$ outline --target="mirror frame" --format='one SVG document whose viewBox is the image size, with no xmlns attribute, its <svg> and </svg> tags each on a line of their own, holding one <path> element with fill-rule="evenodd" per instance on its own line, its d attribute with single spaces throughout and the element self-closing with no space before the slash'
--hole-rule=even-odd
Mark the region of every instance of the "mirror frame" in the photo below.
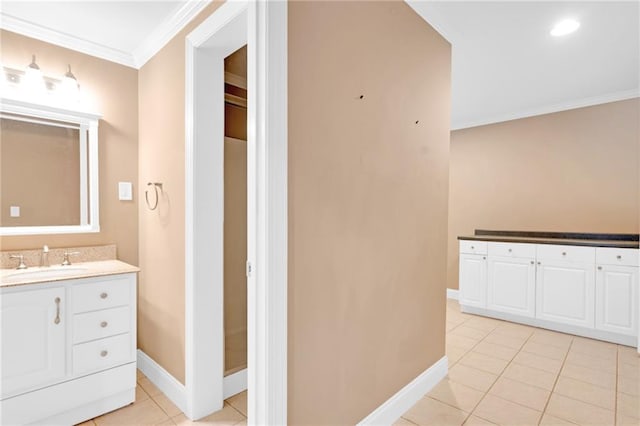
<svg viewBox="0 0 640 426">
<path fill-rule="evenodd" d="M 12 115 L 35 120 L 51 120 L 79 125 L 80 143 L 80 150 L 86 149 L 88 153 L 88 170 L 81 171 L 81 191 L 87 195 L 83 203 L 81 197 L 81 223 L 77 225 L 47 226 L 18 226 L 0 227 L 0 236 L 83 233 L 94 233 L 100 231 L 99 218 L 99 175 L 98 152 L 98 125 L 101 115 L 91 112 L 61 108 L 55 106 L 30 102 L 6 97 L 1 97 L 0 102 L 0 117 L 10 119 Z"/>
</svg>

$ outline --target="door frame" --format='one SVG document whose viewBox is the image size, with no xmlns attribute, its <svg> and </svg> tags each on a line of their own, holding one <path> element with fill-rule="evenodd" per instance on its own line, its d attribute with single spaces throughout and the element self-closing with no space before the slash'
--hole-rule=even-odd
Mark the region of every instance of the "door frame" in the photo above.
<svg viewBox="0 0 640 426">
<path fill-rule="evenodd" d="M 248 288 L 248 424 L 285 425 L 287 420 L 287 71 L 287 3 L 283 1 L 226 1 L 186 37 L 185 100 L 185 362 L 186 415 L 191 419 L 199 419 L 223 407 L 224 336 L 223 325 L 223 268 L 224 58 L 247 43 L 248 70 L 247 150 Z"/>
</svg>

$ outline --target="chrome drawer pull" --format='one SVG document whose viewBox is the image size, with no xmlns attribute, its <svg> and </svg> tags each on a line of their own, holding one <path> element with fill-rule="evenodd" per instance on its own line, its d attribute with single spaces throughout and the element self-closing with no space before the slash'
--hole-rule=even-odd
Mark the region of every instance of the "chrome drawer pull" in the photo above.
<svg viewBox="0 0 640 426">
<path fill-rule="evenodd" d="M 534 265 L 534 261 L 532 261 L 534 260 L 530 261 L 531 265 Z"/>
<path fill-rule="evenodd" d="M 476 248 L 473 246 L 471 246 L 472 251 L 474 249 Z"/>
<path fill-rule="evenodd" d="M 103 321 L 100 323 L 100 327 L 102 328 L 106 328 L 108 326 L 108 322 L 107 321 Z"/>
<path fill-rule="evenodd" d="M 58 297 L 57 296 L 54 300 L 54 301 L 56 304 L 56 316 L 53 323 L 58 324 L 61 322 L 60 315 L 60 305 L 61 299 Z"/>
<path fill-rule="evenodd" d="M 602 266 L 598 266 L 597 268 L 598 270 L 602 270 Z"/>
<path fill-rule="evenodd" d="M 567 253 L 566 252 L 562 252 L 562 255 L 565 256 L 566 256 Z"/>
<path fill-rule="evenodd" d="M 619 260 L 621 260 L 622 256 L 621 255 L 617 255 L 616 258 Z"/>
<path fill-rule="evenodd" d="M 100 356 L 102 357 L 106 357 L 108 355 L 108 351 L 107 350 L 103 350 L 100 352 Z"/>
<path fill-rule="evenodd" d="M 512 249 L 508 249 L 508 252 L 511 253 L 512 251 Z"/>
<path fill-rule="evenodd" d="M 100 298 L 102 299 L 106 299 L 108 296 L 109 295 L 105 292 L 104 292 L 100 294 Z"/>
</svg>

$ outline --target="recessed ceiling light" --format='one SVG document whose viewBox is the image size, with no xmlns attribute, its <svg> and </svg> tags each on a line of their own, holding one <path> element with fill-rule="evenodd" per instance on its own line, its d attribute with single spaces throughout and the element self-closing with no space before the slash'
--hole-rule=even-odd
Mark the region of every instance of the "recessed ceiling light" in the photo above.
<svg viewBox="0 0 640 426">
<path fill-rule="evenodd" d="M 573 19 L 566 19 L 557 23 L 549 33 L 553 36 L 563 36 L 571 33 L 575 31 L 580 27 L 580 23 Z"/>
</svg>

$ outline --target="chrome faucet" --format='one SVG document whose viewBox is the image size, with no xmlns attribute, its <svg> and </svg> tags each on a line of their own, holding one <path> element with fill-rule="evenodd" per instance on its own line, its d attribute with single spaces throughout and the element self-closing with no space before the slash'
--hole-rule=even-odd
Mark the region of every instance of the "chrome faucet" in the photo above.
<svg viewBox="0 0 640 426">
<path fill-rule="evenodd" d="M 27 269 L 27 265 L 24 262 L 24 255 L 20 254 L 18 255 L 10 255 L 9 258 L 12 259 L 19 259 L 19 265 L 15 268 L 19 270 Z"/>
<path fill-rule="evenodd" d="M 69 256 L 73 255 L 77 255 L 81 253 L 77 252 L 71 252 L 65 251 L 64 254 L 62 265 L 63 266 L 67 266 L 71 265 L 71 263 L 69 259 Z"/>
<path fill-rule="evenodd" d="M 40 267 L 48 267 L 50 266 L 49 259 L 48 254 L 49 256 L 49 249 L 47 245 L 44 245 L 41 254 L 40 263 Z"/>
</svg>

